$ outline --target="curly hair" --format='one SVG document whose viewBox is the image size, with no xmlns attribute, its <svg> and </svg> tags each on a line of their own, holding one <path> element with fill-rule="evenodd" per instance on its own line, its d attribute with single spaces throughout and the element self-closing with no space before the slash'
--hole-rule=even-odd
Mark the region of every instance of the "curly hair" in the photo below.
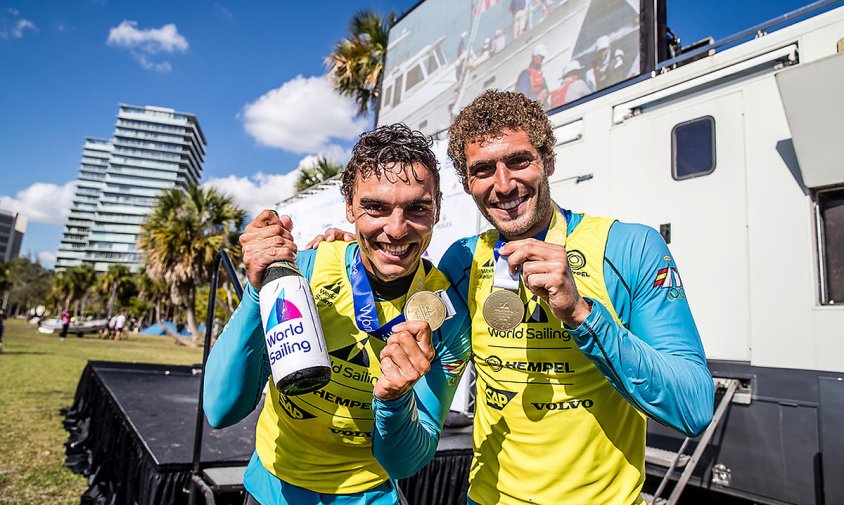
<svg viewBox="0 0 844 505">
<path fill-rule="evenodd" d="M 447 152 L 453 163 L 459 180 L 468 191 L 467 174 L 466 145 L 474 141 L 489 139 L 506 129 L 521 129 L 526 132 L 531 143 L 537 149 L 545 165 L 554 160 L 553 148 L 556 143 L 552 125 L 541 103 L 530 99 L 521 93 L 490 89 L 485 91 L 459 113 L 448 129 L 449 143 Z"/>
<path fill-rule="evenodd" d="M 358 177 L 364 179 L 374 175 L 380 180 L 385 174 L 385 168 L 395 163 L 409 168 L 415 161 L 426 167 L 433 177 L 434 183 L 436 208 L 439 209 L 441 198 L 439 167 L 435 155 L 431 149 L 432 141 L 420 132 L 413 130 L 401 123 L 396 123 L 379 127 L 369 132 L 364 132 L 353 148 L 352 156 L 342 175 L 341 191 L 347 203 L 351 203 L 353 199 L 354 189 Z M 417 181 L 421 181 L 421 176 L 411 169 L 410 173 Z"/>
</svg>

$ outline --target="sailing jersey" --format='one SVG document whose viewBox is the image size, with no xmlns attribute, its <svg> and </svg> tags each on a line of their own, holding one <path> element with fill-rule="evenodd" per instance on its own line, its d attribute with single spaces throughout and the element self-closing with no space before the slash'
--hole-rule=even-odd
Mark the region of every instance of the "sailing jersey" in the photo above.
<svg viewBox="0 0 844 505">
<path fill-rule="evenodd" d="M 469 357 L 466 311 L 455 294 L 457 314 L 431 335 L 436 353 L 429 372 L 414 386 L 413 393 L 391 401 L 380 401 L 371 394 L 380 373 L 379 355 L 386 343 L 356 327 L 350 271 L 359 249 L 357 243 L 322 243 L 316 251 L 300 251 L 296 263 L 311 286 L 325 335 L 332 366 L 332 381 L 321 390 L 294 397 L 281 395 L 271 381 L 256 429 L 256 451 L 245 473 L 244 487 L 261 503 L 294 503 L 284 497 L 295 490 L 330 496 L 331 503 L 395 503 L 395 490 L 387 479 L 404 477 L 418 470 L 433 456 L 439 435 L 460 376 Z M 257 291 L 248 284 L 244 297 L 211 352 L 207 365 L 205 403 L 206 413 L 212 425 L 228 425 L 246 416 L 257 404 L 270 372 L 259 315 Z M 399 315 L 406 299 L 404 295 L 392 300 L 375 300 L 378 319 L 383 323 Z M 424 290 L 450 290 L 449 281 L 427 262 L 419 262 L 424 271 Z M 393 426 L 400 427 L 406 438 L 403 444 L 390 443 Z M 317 496 L 312 503 L 324 502 Z"/>
<path fill-rule="evenodd" d="M 477 370 L 476 399 L 469 501 L 481 504 L 641 504 L 640 493 L 644 477 L 645 414 L 690 436 L 701 432 L 711 420 L 714 393 L 701 342 L 691 314 L 677 268 L 661 236 L 649 227 L 560 211 L 539 238 L 566 247 L 570 269 L 580 294 L 592 304 L 591 313 L 580 327 L 570 330 L 555 318 L 547 304 L 522 286 L 520 294 L 526 312 L 522 323 L 511 331 L 496 331 L 488 326 L 482 317 L 482 306 L 493 286 L 493 246 L 499 238 L 496 230 L 456 242 L 446 253 L 439 267 L 455 283 L 469 310 L 472 327 L 473 360 Z"/>
</svg>

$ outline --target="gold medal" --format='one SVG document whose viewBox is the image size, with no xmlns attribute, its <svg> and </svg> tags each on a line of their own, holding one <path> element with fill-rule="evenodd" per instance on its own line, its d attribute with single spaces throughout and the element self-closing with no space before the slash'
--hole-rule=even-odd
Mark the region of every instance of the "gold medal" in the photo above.
<svg viewBox="0 0 844 505">
<path fill-rule="evenodd" d="M 501 331 L 509 331 L 514 329 L 523 321 L 525 310 L 520 297 L 516 292 L 505 289 L 500 289 L 491 293 L 487 298 L 483 306 L 483 316 L 488 325 L 494 329 Z"/>
<path fill-rule="evenodd" d="M 409 297 L 404 307 L 403 312 L 406 320 L 421 320 L 427 322 L 433 332 L 437 330 L 443 323 L 446 317 L 446 308 L 445 304 L 441 298 L 430 291 L 418 291 Z"/>
</svg>

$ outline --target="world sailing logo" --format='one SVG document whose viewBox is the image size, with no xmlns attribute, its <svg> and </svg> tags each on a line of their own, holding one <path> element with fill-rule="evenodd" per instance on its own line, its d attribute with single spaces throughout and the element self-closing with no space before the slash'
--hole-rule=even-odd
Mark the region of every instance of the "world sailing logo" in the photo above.
<svg viewBox="0 0 844 505">
<path fill-rule="evenodd" d="M 292 342 L 288 340 L 295 336 L 303 336 L 304 332 L 303 316 L 299 308 L 286 298 L 284 289 L 282 289 L 268 317 L 267 325 L 269 329 L 266 334 L 268 353 L 271 365 L 286 356 L 296 352 L 311 352 L 311 343 L 306 339 L 299 342 Z"/>
<path fill-rule="evenodd" d="M 284 290 L 283 288 L 271 311 L 268 322 L 273 326 L 292 319 L 302 318 L 301 312 L 293 303 L 286 299 Z"/>
</svg>

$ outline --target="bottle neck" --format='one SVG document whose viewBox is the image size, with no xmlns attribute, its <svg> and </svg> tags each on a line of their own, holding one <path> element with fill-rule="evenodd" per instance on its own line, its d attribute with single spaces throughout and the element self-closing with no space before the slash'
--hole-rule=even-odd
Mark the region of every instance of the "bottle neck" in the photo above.
<svg viewBox="0 0 844 505">
<path fill-rule="evenodd" d="M 275 262 L 266 267 L 262 283 L 263 286 L 272 281 L 282 277 L 291 276 L 301 276 L 300 272 L 294 263 L 283 261 Z"/>
</svg>

